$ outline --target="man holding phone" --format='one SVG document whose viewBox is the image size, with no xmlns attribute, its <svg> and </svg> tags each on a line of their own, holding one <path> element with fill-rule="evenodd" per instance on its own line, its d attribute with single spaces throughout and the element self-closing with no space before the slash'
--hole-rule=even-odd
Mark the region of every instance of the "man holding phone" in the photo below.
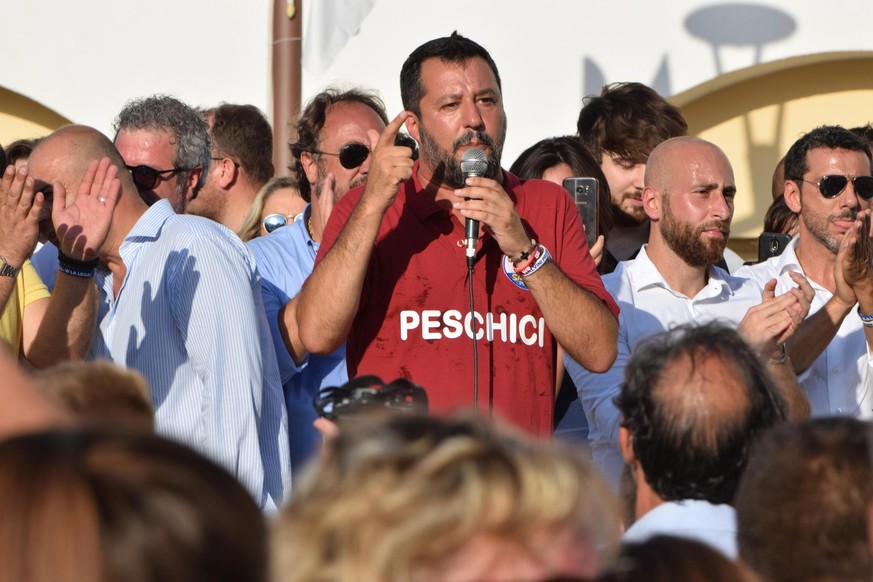
<svg viewBox="0 0 873 582">
<path fill-rule="evenodd" d="M 873 398 L 870 350 L 873 334 L 873 271 L 870 262 L 873 245 L 869 236 L 871 200 L 873 196 L 873 178 L 871 174 L 871 153 L 865 142 L 848 130 L 838 126 L 822 126 L 808 133 L 794 143 L 785 157 L 785 202 L 800 218 L 797 235 L 779 256 L 753 266 L 745 267 L 737 274 L 761 281 L 778 278 L 777 294 L 788 286 L 792 274 L 800 273 L 808 278 L 815 293 L 810 310 L 813 314 L 789 342 L 789 352 L 811 404 L 812 414 L 817 416 L 848 415 L 867 419 L 873 417 Z"/>
</svg>

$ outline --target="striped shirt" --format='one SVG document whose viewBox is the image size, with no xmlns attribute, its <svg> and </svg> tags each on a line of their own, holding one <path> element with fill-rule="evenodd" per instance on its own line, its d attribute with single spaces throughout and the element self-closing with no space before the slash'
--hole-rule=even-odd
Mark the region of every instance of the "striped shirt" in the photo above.
<svg viewBox="0 0 873 582">
<path fill-rule="evenodd" d="M 119 252 L 127 270 L 117 297 L 113 293 L 113 274 L 105 268 L 99 269 L 96 282 L 100 290 L 99 327 L 92 346 L 92 356 L 110 359 L 119 365 L 138 370 L 149 382 L 158 433 L 186 444 L 225 467 L 239 479 L 266 511 L 280 506 L 290 480 L 287 421 L 273 345 L 263 311 L 259 276 L 247 247 L 226 228 L 205 218 L 175 214 L 167 200 L 161 200 L 145 212 L 122 242 Z"/>
</svg>

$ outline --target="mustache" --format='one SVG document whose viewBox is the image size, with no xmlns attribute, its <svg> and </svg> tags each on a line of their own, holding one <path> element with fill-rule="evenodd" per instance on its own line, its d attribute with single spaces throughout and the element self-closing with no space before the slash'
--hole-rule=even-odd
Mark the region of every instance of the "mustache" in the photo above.
<svg viewBox="0 0 873 582">
<path fill-rule="evenodd" d="M 730 223 L 725 221 L 714 221 L 703 225 L 699 227 L 698 232 L 702 232 L 708 230 L 719 230 L 725 233 L 730 233 Z"/>
<path fill-rule="evenodd" d="M 857 219 L 858 210 L 848 210 L 843 212 L 838 215 L 831 215 L 831 221 L 841 220 L 848 219 L 853 221 Z"/>
<path fill-rule="evenodd" d="M 469 131 L 457 139 L 453 143 L 453 153 L 455 153 L 462 147 L 471 144 L 474 136 L 478 142 L 490 148 L 492 152 L 496 151 L 496 145 L 491 137 L 480 131 Z"/>
</svg>

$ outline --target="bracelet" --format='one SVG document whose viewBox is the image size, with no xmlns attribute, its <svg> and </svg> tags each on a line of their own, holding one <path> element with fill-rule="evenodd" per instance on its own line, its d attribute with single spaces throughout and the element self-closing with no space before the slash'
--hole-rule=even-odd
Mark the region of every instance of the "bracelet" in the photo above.
<svg viewBox="0 0 873 582">
<path fill-rule="evenodd" d="M 516 271 L 524 266 L 526 266 L 532 262 L 530 259 L 532 254 L 536 251 L 538 246 L 537 242 L 533 239 L 530 240 L 531 245 L 528 249 L 522 252 L 518 258 L 512 259 L 510 256 L 510 261 L 513 266 L 516 267 Z M 520 267 L 520 263 L 524 262 L 524 265 Z"/>
<path fill-rule="evenodd" d="M 861 320 L 862 324 L 866 327 L 873 327 L 873 315 L 863 315 L 860 309 L 860 305 L 857 306 L 857 312 Z"/>
<path fill-rule="evenodd" d="M 522 270 L 516 271 L 523 279 L 531 275 L 538 270 L 549 261 L 551 260 L 551 256 L 548 250 L 542 245 L 538 245 L 537 253 L 535 261 L 533 264 L 528 266 Z"/>
<path fill-rule="evenodd" d="M 781 346 L 781 355 L 779 358 L 775 358 L 771 357 L 769 360 L 769 363 L 774 364 L 784 364 L 788 358 L 786 345 L 784 341 Z"/>
<path fill-rule="evenodd" d="M 98 258 L 87 261 L 78 260 L 67 256 L 58 250 L 58 270 L 62 273 L 72 276 L 82 278 L 90 278 L 94 276 L 99 262 Z"/>
</svg>

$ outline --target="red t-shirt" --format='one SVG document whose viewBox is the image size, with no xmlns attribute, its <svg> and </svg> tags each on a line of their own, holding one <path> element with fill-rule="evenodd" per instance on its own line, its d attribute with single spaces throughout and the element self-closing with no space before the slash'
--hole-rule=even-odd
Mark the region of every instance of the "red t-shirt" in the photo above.
<svg viewBox="0 0 873 582">
<path fill-rule="evenodd" d="M 349 377 L 372 373 L 387 382 L 403 376 L 426 388 L 433 413 L 473 406 L 473 350 L 463 224 L 435 202 L 417 180 L 417 162 L 411 179 L 400 186 L 396 200 L 383 217 L 362 290 L 360 304 L 345 346 Z M 554 400 L 554 365 L 556 344 L 530 291 L 520 288 L 505 272 L 513 273 L 495 240 L 486 233 L 480 240 L 474 271 L 474 305 L 478 342 L 480 414 L 493 407 L 494 413 L 535 435 L 551 435 Z M 566 191 L 556 184 L 539 180 L 522 182 L 505 171 L 503 186 L 513 201 L 528 233 L 549 250 L 555 262 L 569 278 L 601 298 L 617 317 L 618 307 L 603 286 L 590 255 L 576 206 Z M 326 227 L 316 264 L 332 246 L 364 190 L 359 188 L 346 194 L 336 205 Z"/>
</svg>

